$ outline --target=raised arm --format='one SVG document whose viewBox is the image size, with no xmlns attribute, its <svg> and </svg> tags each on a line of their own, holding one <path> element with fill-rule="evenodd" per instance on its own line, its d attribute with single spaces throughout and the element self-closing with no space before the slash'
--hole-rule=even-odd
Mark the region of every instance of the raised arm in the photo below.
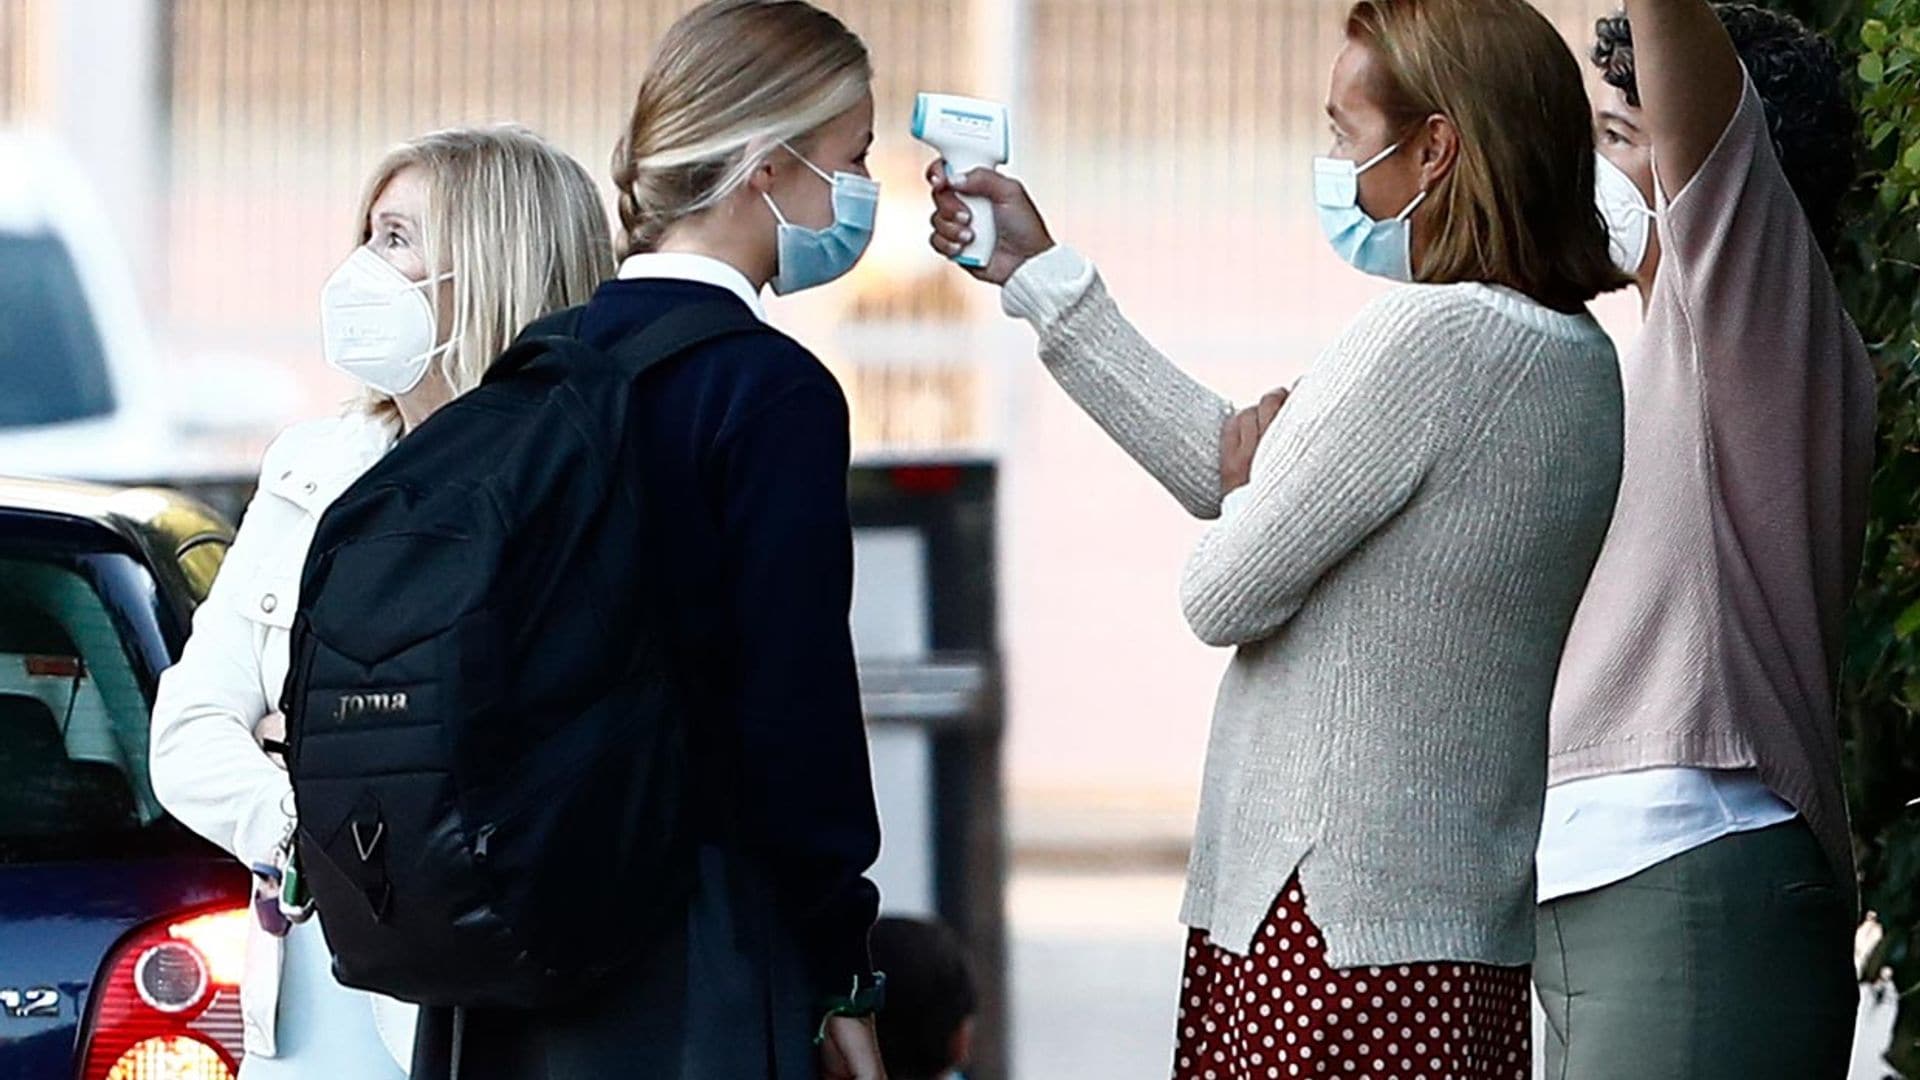
<svg viewBox="0 0 1920 1080">
<path fill-rule="evenodd" d="M 1234 412 L 1230 403 L 1186 374 L 1152 346 L 1121 313 L 1091 264 L 1074 250 L 1056 245 L 1023 186 L 1018 181 L 980 169 L 952 184 L 938 162 L 927 173 L 935 198 L 932 247 L 950 256 L 971 240 L 970 217 L 955 192 L 986 197 L 995 208 L 998 244 L 988 266 L 970 271 L 977 279 L 1004 286 L 1003 305 L 1009 314 L 1029 320 L 1040 334 L 1042 359 L 1063 388 L 1121 447 L 1162 484 L 1189 513 L 1207 520 L 1218 516 L 1222 494 L 1219 473 L 1221 429 Z"/>
<path fill-rule="evenodd" d="M 1656 178 L 1668 199 L 1677 196 L 1706 161 L 1734 118 L 1744 91 L 1745 73 L 1735 47 L 1711 5 L 1705 0 L 1625 0 L 1631 26 L 1635 69 L 1645 128 L 1651 137 Z"/>
<path fill-rule="evenodd" d="M 1115 441 L 1197 518 L 1212 519 L 1219 515 L 1222 492 L 1219 467 L 1222 427 L 1233 414 L 1232 404 L 1179 369 L 1128 322 L 1090 265 L 1071 249 L 1057 248 L 1024 266 L 1008 284 L 1004 298 L 1008 312 L 1030 319 L 1040 331 L 1042 360 L 1065 391 Z"/>
</svg>

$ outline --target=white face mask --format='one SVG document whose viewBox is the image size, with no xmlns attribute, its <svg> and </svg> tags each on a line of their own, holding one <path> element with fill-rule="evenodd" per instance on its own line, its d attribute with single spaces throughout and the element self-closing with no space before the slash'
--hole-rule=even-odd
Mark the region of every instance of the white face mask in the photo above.
<svg viewBox="0 0 1920 1080">
<path fill-rule="evenodd" d="M 1596 153 L 1595 198 L 1609 234 L 1611 255 L 1614 265 L 1628 275 L 1637 276 L 1648 249 L 1656 215 L 1632 179 L 1605 156 Z"/>
<path fill-rule="evenodd" d="M 412 280 L 364 245 L 353 252 L 322 286 L 321 315 L 325 357 L 332 367 L 391 397 L 406 394 L 421 383 L 434 357 L 451 349 L 452 342 L 436 346 L 437 328 L 434 305 L 425 290 L 453 276 L 449 272 L 417 283 Z"/>
</svg>

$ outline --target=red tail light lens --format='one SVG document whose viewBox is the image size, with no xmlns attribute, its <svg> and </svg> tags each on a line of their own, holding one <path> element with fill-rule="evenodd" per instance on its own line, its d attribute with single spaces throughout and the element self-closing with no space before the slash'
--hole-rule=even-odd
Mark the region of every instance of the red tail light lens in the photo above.
<svg viewBox="0 0 1920 1080">
<path fill-rule="evenodd" d="M 27 655 L 25 659 L 26 674 L 30 676 L 75 679 L 83 677 L 85 668 L 79 658 L 63 656 L 35 655 Z"/>
<path fill-rule="evenodd" d="M 110 957 L 103 978 L 93 994 L 81 1080 L 234 1080 L 242 1055 L 243 1024 L 238 993 L 251 912 L 240 908 L 211 911 L 147 927 L 126 939 Z"/>
<path fill-rule="evenodd" d="M 958 490 L 964 479 L 964 471 L 956 466 L 904 466 L 891 469 L 889 474 L 893 487 L 902 494 L 925 496 L 949 495 Z"/>
</svg>

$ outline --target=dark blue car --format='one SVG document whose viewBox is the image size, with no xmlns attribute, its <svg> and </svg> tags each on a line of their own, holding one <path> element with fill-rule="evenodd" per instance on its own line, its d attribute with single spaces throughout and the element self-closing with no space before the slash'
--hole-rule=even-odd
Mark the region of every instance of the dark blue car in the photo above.
<svg viewBox="0 0 1920 1080">
<path fill-rule="evenodd" d="M 236 1076 L 241 1055 L 240 981 L 248 916 L 248 878 L 235 862 L 170 819 L 155 799 L 147 773 L 148 716 L 157 678 L 177 655 L 233 535 L 229 526 L 201 505 L 172 493 L 0 479 L 0 1080 L 219 1080 Z"/>
</svg>

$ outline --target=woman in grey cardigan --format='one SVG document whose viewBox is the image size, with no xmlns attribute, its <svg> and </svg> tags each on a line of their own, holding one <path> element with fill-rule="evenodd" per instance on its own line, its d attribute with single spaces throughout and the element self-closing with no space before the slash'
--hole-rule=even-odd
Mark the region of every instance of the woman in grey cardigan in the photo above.
<svg viewBox="0 0 1920 1080">
<path fill-rule="evenodd" d="M 981 171 L 950 185 L 935 166 L 934 249 L 952 256 L 972 238 L 959 192 L 992 200 L 999 246 L 976 278 L 1004 285 L 1005 308 L 1038 327 L 1043 360 L 1069 394 L 1195 516 L 1217 520 L 1192 555 L 1181 588 L 1187 620 L 1205 642 L 1237 648 L 1217 702 L 1183 918 L 1191 927 L 1175 1075 L 1197 1079 L 1356 1073 L 1382 1079 L 1524 1077 L 1527 1067 L 1527 966 L 1533 949 L 1533 856 L 1545 783 L 1547 713 L 1562 644 L 1610 519 L 1622 454 L 1622 400 L 1615 352 L 1584 304 L 1620 283 L 1593 200 L 1594 156 L 1580 69 L 1555 29 L 1522 0 L 1361 0 L 1331 78 L 1332 155 L 1315 161 L 1316 203 L 1330 241 L 1358 269 L 1413 283 L 1369 307 L 1317 361 L 1292 397 L 1242 413 L 1177 370 L 1126 323 L 1089 262 L 1053 241 L 1019 183 Z"/>
</svg>

